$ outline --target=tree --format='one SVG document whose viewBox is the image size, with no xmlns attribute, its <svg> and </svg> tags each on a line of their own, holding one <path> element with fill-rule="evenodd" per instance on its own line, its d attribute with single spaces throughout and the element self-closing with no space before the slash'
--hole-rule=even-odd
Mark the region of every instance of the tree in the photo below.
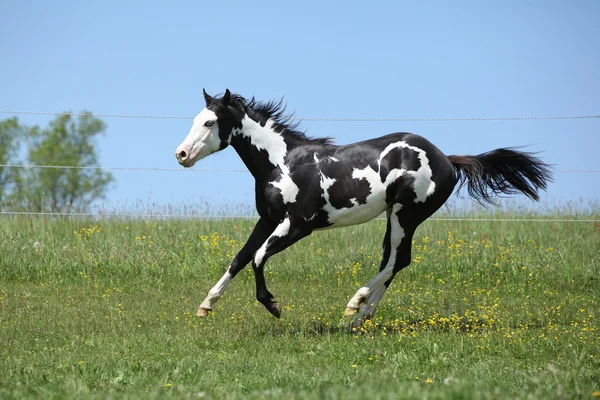
<svg viewBox="0 0 600 400">
<path fill-rule="evenodd" d="M 26 135 L 27 128 L 19 125 L 17 117 L 13 117 L 0 122 L 0 165 L 13 164 L 18 163 L 17 157 L 22 141 Z M 0 206 L 8 200 L 8 195 L 20 181 L 20 172 L 17 168 L 3 167 L 0 166 Z"/>
<path fill-rule="evenodd" d="M 32 168 L 22 172 L 15 182 L 11 195 L 15 203 L 34 211 L 55 211 L 64 212 L 68 210 L 84 211 L 92 201 L 103 198 L 113 179 L 112 173 L 96 169 L 74 168 L 70 169 L 56 168 Z M 50 122 L 47 128 L 41 129 L 36 126 L 26 130 L 28 151 L 27 160 L 29 164 L 44 166 L 65 166 L 86 167 L 98 165 L 98 157 L 94 139 L 104 131 L 106 126 L 103 121 L 90 115 L 74 117 L 70 115 L 60 115 Z"/>
</svg>

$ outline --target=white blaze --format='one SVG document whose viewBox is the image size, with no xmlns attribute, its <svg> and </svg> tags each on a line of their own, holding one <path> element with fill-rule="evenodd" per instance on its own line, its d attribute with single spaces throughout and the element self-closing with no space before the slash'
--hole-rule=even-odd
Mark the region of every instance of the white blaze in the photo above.
<svg viewBox="0 0 600 400">
<path fill-rule="evenodd" d="M 212 111 L 204 108 L 194 119 L 192 128 L 187 136 L 177 149 L 177 154 L 184 150 L 187 154 L 187 159 L 191 161 L 186 166 L 191 167 L 197 161 L 219 150 L 220 146 L 219 130 L 217 122 L 217 115 Z M 213 121 L 213 125 L 209 127 L 205 125 L 207 121 Z"/>
</svg>

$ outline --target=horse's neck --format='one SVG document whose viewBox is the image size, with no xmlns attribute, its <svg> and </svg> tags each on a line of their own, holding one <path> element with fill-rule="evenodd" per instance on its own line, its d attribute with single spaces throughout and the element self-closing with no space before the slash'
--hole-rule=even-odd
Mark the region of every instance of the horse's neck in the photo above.
<svg viewBox="0 0 600 400">
<path fill-rule="evenodd" d="M 235 129 L 231 144 L 236 150 L 251 173 L 257 179 L 269 175 L 277 166 L 281 169 L 287 168 L 284 164 L 284 160 L 289 149 L 281 133 L 276 132 L 273 128 L 273 120 L 268 120 L 264 127 L 257 122 L 246 116 L 242 121 L 242 128 Z"/>
</svg>

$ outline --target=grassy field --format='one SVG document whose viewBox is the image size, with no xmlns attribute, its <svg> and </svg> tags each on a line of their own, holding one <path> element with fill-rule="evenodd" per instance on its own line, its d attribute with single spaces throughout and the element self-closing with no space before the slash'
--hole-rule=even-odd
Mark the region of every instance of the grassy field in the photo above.
<svg viewBox="0 0 600 400">
<path fill-rule="evenodd" d="M 194 311 L 244 242 L 254 223 L 250 220 L 217 221 L 63 220 L 20 218 L 3 218 L 0 227 L 0 398 L 43 397 L 76 398 L 296 398 L 300 399 L 425 398 L 591 398 L 600 395 L 600 229 L 599 223 L 456 222 L 428 221 L 415 235 L 411 266 L 397 276 L 374 318 L 361 330 L 348 333 L 339 325 L 347 300 L 377 272 L 384 221 L 316 233 L 271 259 L 267 265 L 267 284 L 283 308 L 282 319 L 275 319 L 255 300 L 253 275 L 250 267 L 240 273 L 208 319 L 196 319 Z"/>
</svg>

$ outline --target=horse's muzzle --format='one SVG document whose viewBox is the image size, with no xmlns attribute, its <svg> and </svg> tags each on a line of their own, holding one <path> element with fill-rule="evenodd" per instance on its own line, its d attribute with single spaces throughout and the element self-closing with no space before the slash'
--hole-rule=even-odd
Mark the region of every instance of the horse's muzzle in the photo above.
<svg viewBox="0 0 600 400">
<path fill-rule="evenodd" d="M 189 157 L 189 155 L 186 151 L 177 149 L 179 150 L 175 153 L 178 163 L 184 167 L 190 167 L 194 165 L 195 161 L 194 159 Z"/>
</svg>

